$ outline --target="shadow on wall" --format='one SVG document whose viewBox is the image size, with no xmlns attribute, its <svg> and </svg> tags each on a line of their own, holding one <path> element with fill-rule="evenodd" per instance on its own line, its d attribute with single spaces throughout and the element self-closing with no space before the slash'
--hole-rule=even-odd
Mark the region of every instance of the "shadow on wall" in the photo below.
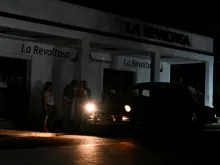
<svg viewBox="0 0 220 165">
<path fill-rule="evenodd" d="M 40 80 L 38 80 L 34 82 L 31 90 L 31 114 L 35 116 L 43 117 L 44 114 L 43 109 L 43 84 L 45 83 Z"/>
<path fill-rule="evenodd" d="M 53 85 L 53 92 L 55 104 L 58 109 L 57 115 L 60 116 L 64 115 L 63 114 L 62 107 L 62 102 L 63 92 L 66 85 L 70 83 L 72 79 L 76 78 L 78 73 L 78 67 L 77 62 L 68 61 L 68 60 L 51 59 L 47 61 L 44 60 L 39 58 L 34 61 L 34 64 L 36 69 L 32 72 L 33 77 L 32 78 L 31 99 L 31 113 L 33 116 L 37 116 L 41 117 L 44 114 L 43 109 L 43 84 L 47 81 L 52 81 Z M 39 63 L 44 64 L 46 66 L 39 68 Z"/>
</svg>

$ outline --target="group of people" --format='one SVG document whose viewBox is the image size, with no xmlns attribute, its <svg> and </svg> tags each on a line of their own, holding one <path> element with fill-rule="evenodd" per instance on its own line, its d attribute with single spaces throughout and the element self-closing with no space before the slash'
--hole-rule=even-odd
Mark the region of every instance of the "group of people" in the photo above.
<svg viewBox="0 0 220 165">
<path fill-rule="evenodd" d="M 203 92 L 201 92 L 202 90 L 201 91 L 201 86 L 197 83 L 192 83 L 185 81 L 181 78 L 180 77 L 179 81 L 176 81 L 176 84 L 179 84 L 187 86 L 190 91 L 191 92 L 194 99 L 195 100 L 199 102 L 203 102 L 204 100 Z"/>
<path fill-rule="evenodd" d="M 79 82 L 75 79 L 73 79 L 70 84 L 67 85 L 64 90 L 63 95 L 62 103 L 63 107 L 65 122 L 65 124 L 66 128 L 71 118 L 71 113 L 74 112 L 74 119 L 76 119 L 76 120 L 80 118 L 83 112 L 82 107 L 85 103 L 91 99 L 91 91 L 87 86 L 87 82 L 85 81 L 79 81 Z M 48 128 L 51 128 L 53 124 L 54 119 L 57 114 L 57 108 L 55 107 L 54 96 L 52 90 L 52 82 L 46 82 L 44 85 L 44 90 L 43 103 L 45 115 L 44 125 L 44 129 L 47 133 L 48 132 Z"/>
</svg>

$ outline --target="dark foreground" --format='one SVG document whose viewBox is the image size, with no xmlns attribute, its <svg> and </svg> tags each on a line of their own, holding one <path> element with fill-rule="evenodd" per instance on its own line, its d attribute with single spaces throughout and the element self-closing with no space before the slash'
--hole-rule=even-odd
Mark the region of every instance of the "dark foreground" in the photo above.
<svg viewBox="0 0 220 165">
<path fill-rule="evenodd" d="M 93 164 L 120 165 L 146 164 L 149 165 L 165 165 L 163 164 L 173 165 L 208 164 L 218 163 L 220 152 L 219 150 L 220 146 L 220 131 L 213 132 L 211 131 L 200 134 L 177 134 L 155 133 L 154 135 L 150 134 L 143 138 L 124 138 L 85 136 L 71 135 L 30 132 L 21 132 L 4 130 L 0 130 L 1 133 L 0 138 L 0 164 L 7 165 L 30 165 L 28 164 L 36 165 L 51 165 L 49 164 L 58 165 L 69 165 L 78 164 L 82 165 Z"/>
</svg>

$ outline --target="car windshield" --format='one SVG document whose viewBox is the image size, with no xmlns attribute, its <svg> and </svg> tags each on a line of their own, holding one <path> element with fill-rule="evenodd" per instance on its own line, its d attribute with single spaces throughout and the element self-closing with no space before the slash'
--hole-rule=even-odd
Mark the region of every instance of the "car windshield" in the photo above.
<svg viewBox="0 0 220 165">
<path fill-rule="evenodd" d="M 150 94 L 150 90 L 142 89 L 133 89 L 133 96 L 148 96 L 149 98 Z"/>
<path fill-rule="evenodd" d="M 135 97 L 142 96 L 144 96 L 149 97 L 150 95 L 150 90 L 143 89 L 139 89 L 135 88 L 131 90 L 128 90 L 128 91 L 124 93 L 124 99 L 129 100 Z"/>
<path fill-rule="evenodd" d="M 189 89 L 190 90 L 188 90 L 184 88 L 174 87 L 173 89 L 172 87 L 167 89 L 167 88 L 156 91 L 154 91 L 154 92 L 157 98 L 160 95 L 160 97 L 169 97 L 169 99 L 174 100 L 178 98 L 181 99 L 186 100 L 186 99 L 191 102 L 191 101 L 198 102 L 199 102 L 198 96 Z M 135 88 L 125 93 L 124 98 L 127 99 L 131 99 L 135 97 L 152 97 L 153 91 L 152 91 L 149 89 L 148 89 Z M 158 94 L 159 92 L 159 95 Z"/>
</svg>

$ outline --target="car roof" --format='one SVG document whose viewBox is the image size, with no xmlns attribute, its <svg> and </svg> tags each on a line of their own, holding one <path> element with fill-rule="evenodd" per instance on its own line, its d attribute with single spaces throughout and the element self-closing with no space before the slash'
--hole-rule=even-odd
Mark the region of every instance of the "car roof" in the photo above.
<svg viewBox="0 0 220 165">
<path fill-rule="evenodd" d="M 131 88 L 136 89 L 158 89 L 173 88 L 177 88 L 179 87 L 180 89 L 181 85 L 177 84 L 176 84 L 165 82 L 152 82 L 154 83 L 150 82 L 145 82 L 143 83 L 138 83 L 132 86 L 134 87 Z"/>
</svg>

